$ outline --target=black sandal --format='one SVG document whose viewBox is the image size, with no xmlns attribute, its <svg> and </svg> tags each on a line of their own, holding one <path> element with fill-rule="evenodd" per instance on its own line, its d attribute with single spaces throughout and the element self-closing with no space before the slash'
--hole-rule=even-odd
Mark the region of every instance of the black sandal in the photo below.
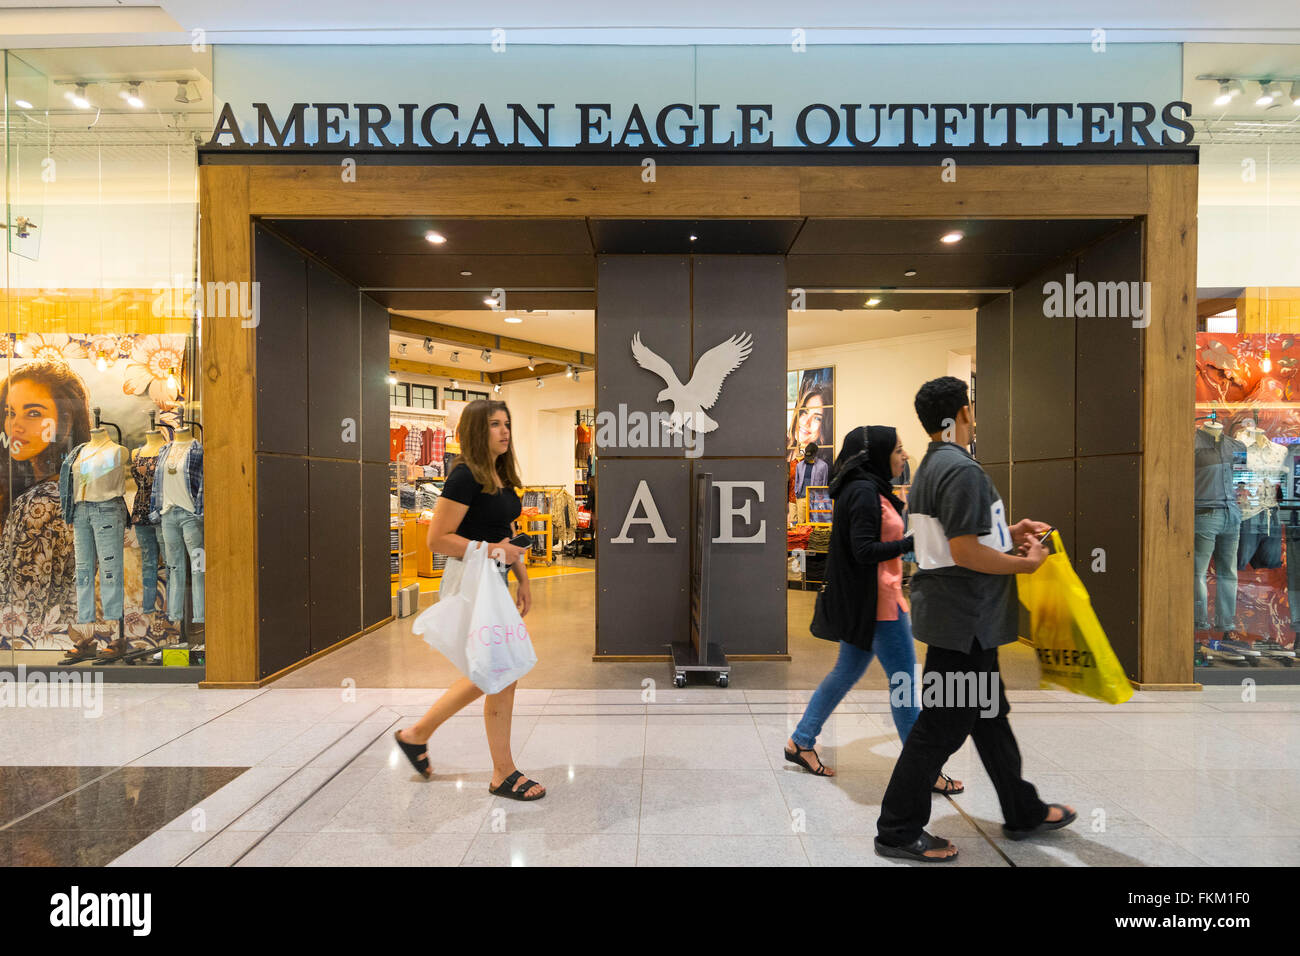
<svg viewBox="0 0 1300 956">
<path fill-rule="evenodd" d="M 787 761 L 801 766 L 808 772 L 818 776 L 830 776 L 827 768 L 816 753 L 815 748 L 801 748 L 796 744 L 794 753 L 783 749 L 784 756 Z M 814 769 L 808 761 L 800 755 L 804 753 L 813 753 L 818 759 L 818 768 Z"/>
<path fill-rule="evenodd" d="M 1017 829 L 1003 825 L 1004 835 L 1009 839 L 1017 841 L 1023 840 L 1040 831 L 1061 829 L 1073 823 L 1077 818 L 1077 812 L 1068 810 L 1064 805 L 1056 804 L 1048 804 L 1049 813 L 1052 807 L 1058 807 L 1062 812 L 1062 817 L 1054 821 L 1045 820 L 1033 828 Z"/>
<path fill-rule="evenodd" d="M 954 787 L 954 780 L 946 774 L 941 772 L 940 776 L 945 782 L 945 787 L 932 786 L 932 792 L 944 795 L 956 795 L 964 793 L 964 786 Z"/>
<path fill-rule="evenodd" d="M 878 836 L 874 842 L 876 854 L 883 857 L 912 860 L 927 863 L 946 863 L 956 859 L 959 853 L 955 852 L 949 856 L 942 857 L 926 856 L 926 850 L 953 848 L 951 842 L 922 831 L 921 836 L 906 846 L 897 847 L 883 843 Z"/>
<path fill-rule="evenodd" d="M 427 779 L 432 776 L 427 751 L 427 742 L 423 744 L 411 744 L 400 739 L 400 730 L 395 732 L 394 737 L 399 747 L 416 770 Z"/>
<path fill-rule="evenodd" d="M 523 783 L 516 788 L 515 784 L 523 775 L 517 770 L 510 775 L 496 788 L 489 787 L 489 792 L 494 795 L 521 801 L 532 801 L 540 799 L 546 795 L 546 791 L 532 797 L 526 796 L 527 792 L 535 786 L 542 786 L 537 782 L 527 778 L 523 778 Z"/>
</svg>

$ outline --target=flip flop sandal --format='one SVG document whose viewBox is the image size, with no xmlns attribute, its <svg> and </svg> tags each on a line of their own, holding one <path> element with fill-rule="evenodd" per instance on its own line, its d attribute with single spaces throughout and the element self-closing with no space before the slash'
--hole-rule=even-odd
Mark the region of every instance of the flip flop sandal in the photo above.
<svg viewBox="0 0 1300 956">
<path fill-rule="evenodd" d="M 931 786 L 932 792 L 945 795 L 958 795 L 964 792 L 964 786 L 954 786 L 954 780 L 946 774 L 942 773 L 940 775 L 945 782 L 944 787 Z"/>
<path fill-rule="evenodd" d="M 1035 827 L 1020 829 L 1015 829 L 1004 825 L 1002 829 L 1007 838 L 1017 841 L 1023 840 L 1038 832 L 1060 829 L 1069 825 L 1077 819 L 1077 812 L 1068 810 L 1061 804 L 1049 804 L 1048 809 L 1055 807 L 1062 810 L 1063 816 L 1055 821 L 1044 821 Z"/>
<path fill-rule="evenodd" d="M 432 776 L 427 751 L 427 744 L 411 744 L 400 739 L 400 730 L 395 732 L 394 737 L 399 747 L 412 765 L 426 780 Z"/>
<path fill-rule="evenodd" d="M 540 799 L 546 795 L 546 790 L 535 796 L 526 796 L 527 792 L 534 786 L 541 786 L 537 782 L 527 778 L 523 778 L 523 784 L 515 785 L 523 775 L 517 770 L 510 775 L 496 788 L 489 787 L 489 792 L 497 796 L 505 797 L 516 800 L 528 802 Z"/>
<path fill-rule="evenodd" d="M 802 748 L 797 745 L 794 754 L 787 750 L 783 750 L 785 760 L 803 767 L 808 772 L 818 776 L 830 776 L 830 774 L 818 755 L 818 766 L 816 770 L 806 759 L 800 756 L 804 753 L 812 753 L 817 756 L 815 748 Z"/>
<path fill-rule="evenodd" d="M 900 847 L 892 846 L 884 843 L 877 837 L 874 842 L 876 854 L 883 857 L 911 860 L 926 863 L 947 863 L 957 859 L 958 852 L 946 857 L 934 857 L 925 855 L 925 851 L 952 847 L 950 841 L 934 836 L 923 830 L 921 836 L 910 844 Z"/>
</svg>

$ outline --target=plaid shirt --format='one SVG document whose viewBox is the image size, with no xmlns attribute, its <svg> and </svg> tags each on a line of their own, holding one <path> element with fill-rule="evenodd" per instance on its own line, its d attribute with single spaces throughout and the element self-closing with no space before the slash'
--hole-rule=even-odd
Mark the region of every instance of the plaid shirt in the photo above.
<svg viewBox="0 0 1300 956">
<path fill-rule="evenodd" d="M 433 444 L 432 455 L 430 461 L 442 463 L 445 454 L 446 438 L 446 433 L 444 429 L 436 427 L 433 431 Z"/>
<path fill-rule="evenodd" d="M 201 444 L 195 439 L 186 455 L 181 466 L 185 476 L 187 486 L 195 507 L 194 514 L 199 517 L 203 517 L 203 489 L 202 470 L 203 456 Z M 167 467 L 166 463 L 173 444 L 169 441 L 159 452 L 151 498 L 150 522 L 156 524 L 160 522 L 164 504 L 163 493 L 164 479 Z"/>
<path fill-rule="evenodd" d="M 421 449 L 421 429 L 413 427 L 409 429 L 405 441 L 405 450 L 408 455 L 412 456 L 409 460 L 413 462 L 420 457 Z"/>
</svg>

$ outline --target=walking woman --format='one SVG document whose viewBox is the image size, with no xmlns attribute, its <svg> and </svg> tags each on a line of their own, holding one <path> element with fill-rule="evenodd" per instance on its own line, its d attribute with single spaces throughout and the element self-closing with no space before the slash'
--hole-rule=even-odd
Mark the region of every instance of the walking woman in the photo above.
<svg viewBox="0 0 1300 956">
<path fill-rule="evenodd" d="M 835 772 L 821 762 L 814 747 L 825 721 L 865 672 L 874 655 L 879 657 L 888 678 L 907 674 L 907 702 L 900 702 L 893 691 L 890 695 L 891 713 L 901 740 L 905 740 L 920 714 L 915 652 L 907 602 L 902 593 L 902 555 L 912 550 L 912 538 L 904 536 L 904 504 L 894 493 L 892 479 L 901 474 L 908 457 L 893 426 L 870 426 L 854 428 L 846 437 L 834 467 L 829 488 L 834 504 L 826 587 L 822 597 L 828 633 L 817 635 L 840 641 L 836 665 L 819 686 L 785 749 L 785 759 L 817 775 L 833 776 Z M 936 793 L 963 793 L 963 785 L 942 774 L 932 787 Z"/>
<path fill-rule="evenodd" d="M 480 400 L 472 402 L 462 412 L 455 432 L 462 452 L 447 476 L 428 531 L 429 549 L 449 556 L 442 583 L 457 579 L 461 562 L 471 541 L 491 542 L 493 558 L 513 569 L 518 583 L 516 605 L 522 617 L 531 607 L 530 586 L 524 562 L 525 549 L 510 544 L 512 522 L 521 514 L 521 504 L 515 489 L 521 485 L 510 433 L 510 412 L 504 402 Z M 515 683 L 485 698 L 484 719 L 493 766 L 490 793 L 513 799 L 530 801 L 544 797 L 544 786 L 526 778 L 516 769 L 510 747 Z M 459 678 L 415 725 L 395 733 L 397 743 L 416 769 L 427 778 L 432 777 L 427 743 L 439 726 L 484 693 L 466 677 Z"/>
</svg>

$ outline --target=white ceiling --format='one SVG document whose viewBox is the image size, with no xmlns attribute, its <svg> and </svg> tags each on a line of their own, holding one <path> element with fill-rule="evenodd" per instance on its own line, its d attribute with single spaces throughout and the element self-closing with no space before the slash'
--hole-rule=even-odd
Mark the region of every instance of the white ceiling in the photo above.
<svg viewBox="0 0 1300 956">
<path fill-rule="evenodd" d="M 307 6 L 295 0 L 166 0 L 160 5 L 93 0 L 70 6 L 66 0 L 0 2 L 0 34 L 23 39 L 12 46 L 95 45 L 128 42 L 190 44 L 192 28 L 204 29 L 208 43 L 487 43 L 494 28 L 506 29 L 506 43 L 721 44 L 749 43 L 790 44 L 792 29 L 805 29 L 809 44 L 955 42 L 1018 43 L 1079 42 L 1100 25 L 1108 31 L 1108 42 L 1235 40 L 1241 42 L 1287 42 L 1300 33 L 1300 12 L 1294 4 L 1246 0 L 1228 5 L 1217 0 L 1096 0 L 1085 7 L 1047 5 L 1038 0 L 1001 0 L 996 6 L 959 0 L 916 0 L 907 4 L 862 3 L 858 0 L 833 0 L 792 8 L 786 0 L 758 0 L 705 4 L 692 0 L 613 4 L 603 0 L 517 0 L 471 4 L 425 4 L 402 0 L 319 0 Z"/>
<path fill-rule="evenodd" d="M 858 309 L 854 310 L 813 310 L 789 313 L 788 351 L 795 351 L 954 329 L 974 329 L 975 315 L 974 310 L 903 310 Z"/>
<path fill-rule="evenodd" d="M 543 344 L 589 352 L 595 352 L 594 329 L 594 312 L 590 310 L 550 310 L 545 312 L 531 313 L 512 310 L 497 312 L 486 310 L 444 311 L 417 310 L 394 312 L 401 315 L 478 331 L 536 342 Z M 517 324 L 505 322 L 506 317 L 519 317 L 525 321 Z M 448 347 L 437 347 L 438 353 L 445 357 Z M 422 344 L 422 337 L 415 337 L 413 341 Z"/>
</svg>

